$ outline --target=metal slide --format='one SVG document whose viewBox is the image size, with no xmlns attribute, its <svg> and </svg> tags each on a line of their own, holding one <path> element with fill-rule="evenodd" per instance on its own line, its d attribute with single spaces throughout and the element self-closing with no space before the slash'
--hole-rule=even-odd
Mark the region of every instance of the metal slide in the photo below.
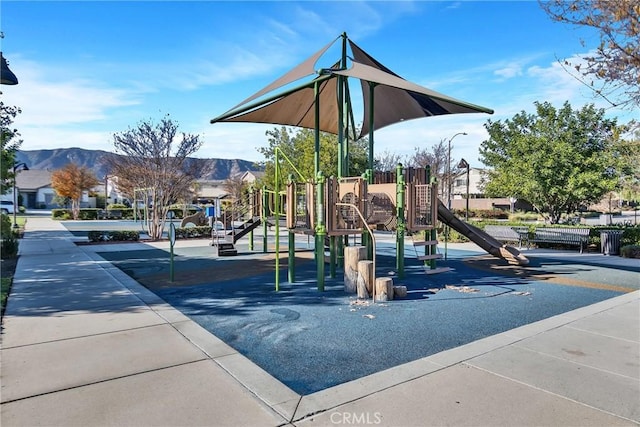
<svg viewBox="0 0 640 427">
<path fill-rule="evenodd" d="M 445 224 L 454 229 L 472 241 L 493 256 L 504 259 L 511 264 L 527 265 L 530 261 L 515 248 L 511 246 L 503 244 L 482 230 L 457 218 L 452 212 L 447 209 L 441 201 L 438 201 L 438 219 Z"/>
</svg>

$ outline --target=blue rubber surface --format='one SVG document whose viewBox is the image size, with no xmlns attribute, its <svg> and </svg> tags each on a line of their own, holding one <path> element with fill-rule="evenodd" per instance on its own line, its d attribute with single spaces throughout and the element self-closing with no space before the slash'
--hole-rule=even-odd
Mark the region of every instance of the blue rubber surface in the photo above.
<svg viewBox="0 0 640 427">
<path fill-rule="evenodd" d="M 438 265 L 452 267 L 454 271 L 428 276 L 416 260 L 407 259 L 405 279 L 394 278 L 394 285 L 406 285 L 409 291 L 408 298 L 384 303 L 358 302 L 343 291 L 342 271 L 338 271 L 336 279 L 326 279 L 325 292 L 317 292 L 315 280 L 315 263 L 300 264 L 295 271 L 301 282 L 280 284 L 280 292 L 274 292 L 274 273 L 269 273 L 218 283 L 194 285 L 155 290 L 160 297 L 246 356 L 299 394 L 308 394 L 530 323 L 619 295 L 619 289 L 599 289 L 597 283 L 625 283 L 632 288 L 638 277 L 636 269 L 617 270 L 595 265 L 579 265 L 540 258 L 532 259 L 530 274 L 522 276 L 505 274 L 498 269 L 476 268 L 468 260 L 477 253 L 451 250 L 447 261 Z M 132 276 L 151 266 L 143 261 L 145 256 L 161 260 L 160 250 L 101 254 Z M 395 259 L 381 250 L 377 258 L 377 276 L 382 277 L 395 270 Z M 578 285 L 555 284 L 553 279 L 538 280 L 537 273 L 575 279 Z M 596 286 L 579 286 L 585 279 Z M 286 280 L 286 269 L 280 276 Z M 187 256 L 180 261 L 189 262 Z"/>
</svg>

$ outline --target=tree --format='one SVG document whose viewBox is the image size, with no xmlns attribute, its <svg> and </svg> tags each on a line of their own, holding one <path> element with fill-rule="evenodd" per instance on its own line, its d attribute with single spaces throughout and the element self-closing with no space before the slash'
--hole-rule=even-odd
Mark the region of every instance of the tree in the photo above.
<svg viewBox="0 0 640 427">
<path fill-rule="evenodd" d="M 73 163 L 69 163 L 62 168 L 52 172 L 51 179 L 53 188 L 58 196 L 67 198 L 71 201 L 73 218 L 77 220 L 79 216 L 80 202 L 83 192 L 89 190 L 100 183 L 91 170 L 85 167 L 80 167 Z"/>
<path fill-rule="evenodd" d="M 640 140 L 640 132 L 636 132 L 633 140 L 626 141 L 622 141 L 618 149 L 620 165 L 619 169 L 620 173 L 620 179 L 618 185 L 618 189 L 622 200 L 640 202 Z"/>
<path fill-rule="evenodd" d="M 379 171 L 383 172 L 394 171 L 398 163 L 406 163 L 401 155 L 386 150 L 381 153 L 374 155 L 374 167 L 375 171 Z"/>
<path fill-rule="evenodd" d="M 307 181 L 314 181 L 315 134 L 313 130 L 304 128 L 294 132 L 283 126 L 266 132 L 268 139 L 269 147 L 261 147 L 257 150 L 266 157 L 265 168 L 265 174 L 260 183 L 273 188 L 275 176 L 275 157 L 276 147 L 288 158 Z M 321 132 L 320 137 L 320 168 L 326 176 L 337 175 L 338 161 L 338 150 L 337 137 L 332 134 Z M 368 140 L 364 138 L 349 144 L 349 176 L 359 176 L 366 170 L 368 159 Z M 291 167 L 282 163 L 283 175 L 281 185 L 285 185 L 289 174 L 294 174 L 296 181 L 301 179 Z"/>
<path fill-rule="evenodd" d="M 424 168 L 427 166 L 431 166 L 431 175 L 436 178 L 439 183 L 439 194 L 443 200 L 446 196 L 446 185 L 449 181 L 448 171 L 454 176 L 458 168 L 447 167 L 447 163 L 449 159 L 448 146 L 448 140 L 442 138 L 439 143 L 431 146 L 430 149 L 415 147 L 413 155 L 407 160 L 407 166 L 417 168 Z M 458 162 L 453 161 L 454 166 L 458 164 Z"/>
<path fill-rule="evenodd" d="M 11 126 L 15 118 L 22 111 L 17 107 L 8 106 L 0 102 L 0 157 L 0 194 L 6 194 L 12 189 L 15 183 L 15 175 L 13 171 L 13 167 L 16 162 L 15 155 L 23 140 L 14 140 L 21 135 L 16 129 L 12 129 Z"/>
<path fill-rule="evenodd" d="M 192 186 L 196 178 L 196 171 L 187 169 L 187 158 L 198 150 L 202 143 L 197 135 L 183 133 L 178 137 L 178 124 L 170 119 L 167 114 L 158 124 L 150 120 L 140 122 L 136 128 L 130 128 L 123 132 L 114 134 L 114 147 L 119 156 L 111 156 L 106 160 L 111 175 L 118 177 L 118 187 L 135 200 L 137 195 L 146 194 L 151 210 L 147 223 L 149 237 L 155 240 L 161 239 L 169 206 L 176 201 L 183 200 L 192 193 Z"/>
<path fill-rule="evenodd" d="M 616 119 L 604 119 L 604 109 L 597 109 L 592 105 L 588 105 L 579 110 L 573 110 L 567 101 L 559 110 L 548 103 L 535 102 L 536 114 L 529 114 L 524 111 L 505 121 L 488 122 L 484 125 L 491 138 L 481 143 L 480 156 L 484 164 L 493 169 L 489 173 L 489 181 L 486 186 L 487 194 L 495 196 L 511 196 L 529 201 L 540 214 L 547 217 L 553 223 L 559 222 L 562 212 L 571 213 L 583 205 L 597 201 L 617 185 L 619 173 L 618 153 L 621 146 L 620 135 L 624 129 L 616 124 Z"/>
<path fill-rule="evenodd" d="M 640 103 L 640 2 L 629 0 L 553 0 L 540 2 L 541 6 L 553 20 L 578 26 L 594 28 L 599 31 L 600 41 L 594 54 L 585 55 L 586 66 L 571 63 L 565 60 L 565 64 L 574 67 L 585 79 L 596 79 L 603 82 L 602 86 L 593 89 L 614 105 L 610 98 L 615 96 L 619 105 L 637 109 Z M 593 87 L 593 80 L 588 85 Z"/>
<path fill-rule="evenodd" d="M 243 199 L 243 194 L 248 187 L 247 182 L 243 181 L 241 173 L 236 175 L 229 177 L 225 180 L 223 184 L 223 188 L 231 197 L 231 198 L 237 202 Z"/>
</svg>

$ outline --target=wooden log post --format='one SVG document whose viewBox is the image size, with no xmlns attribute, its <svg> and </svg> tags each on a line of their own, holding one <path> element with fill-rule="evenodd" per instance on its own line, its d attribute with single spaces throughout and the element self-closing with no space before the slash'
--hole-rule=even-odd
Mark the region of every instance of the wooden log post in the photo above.
<svg viewBox="0 0 640 427">
<path fill-rule="evenodd" d="M 375 282 L 376 289 L 375 293 L 376 301 L 389 301 L 393 300 L 394 291 L 393 286 L 393 278 L 383 277 L 385 278 L 377 278 Z"/>
<path fill-rule="evenodd" d="M 405 298 L 407 295 L 407 287 L 402 285 L 398 285 L 400 286 L 395 286 L 393 287 L 394 291 L 394 299 L 401 298 Z"/>
<path fill-rule="evenodd" d="M 362 260 L 366 260 L 366 255 L 367 251 L 365 246 L 348 246 L 344 248 L 344 288 L 347 293 L 356 293 L 357 289 L 358 271 L 358 262 Z"/>
<path fill-rule="evenodd" d="M 357 266 L 358 270 L 357 288 L 358 298 L 368 299 L 370 295 L 373 290 L 373 261 L 366 260 L 364 261 L 359 261 Z"/>
</svg>

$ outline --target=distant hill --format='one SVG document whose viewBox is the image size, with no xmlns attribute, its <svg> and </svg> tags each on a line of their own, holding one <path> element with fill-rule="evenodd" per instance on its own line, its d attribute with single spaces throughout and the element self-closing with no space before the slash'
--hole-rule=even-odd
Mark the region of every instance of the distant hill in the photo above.
<svg viewBox="0 0 640 427">
<path fill-rule="evenodd" d="M 24 162 L 30 169 L 39 170 L 57 170 L 72 162 L 80 166 L 84 166 L 93 171 L 98 179 L 102 179 L 108 172 L 103 163 L 104 156 L 115 155 L 112 153 L 100 150 L 90 150 L 78 148 L 63 148 L 47 150 L 18 150 L 16 157 L 17 162 Z M 238 173 L 249 171 L 260 171 L 264 169 L 253 162 L 239 159 L 206 159 L 188 158 L 190 164 L 196 163 L 197 170 L 203 171 L 198 179 L 211 180 L 223 180 Z"/>
</svg>

